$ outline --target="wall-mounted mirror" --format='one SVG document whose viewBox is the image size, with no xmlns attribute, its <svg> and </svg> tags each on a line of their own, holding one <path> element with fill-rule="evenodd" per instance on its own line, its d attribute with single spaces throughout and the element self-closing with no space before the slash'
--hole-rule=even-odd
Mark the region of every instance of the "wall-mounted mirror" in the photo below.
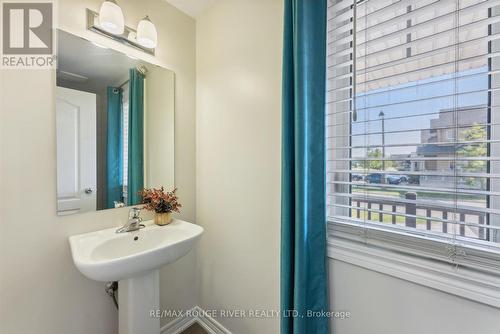
<svg viewBox="0 0 500 334">
<path fill-rule="evenodd" d="M 138 192 L 144 188 L 164 186 L 167 190 L 174 186 L 174 73 L 164 68 L 133 58 L 114 50 L 98 45 L 58 29 L 58 63 L 56 87 L 57 175 L 57 213 L 62 215 L 107 209 L 138 204 L 141 200 Z"/>
</svg>

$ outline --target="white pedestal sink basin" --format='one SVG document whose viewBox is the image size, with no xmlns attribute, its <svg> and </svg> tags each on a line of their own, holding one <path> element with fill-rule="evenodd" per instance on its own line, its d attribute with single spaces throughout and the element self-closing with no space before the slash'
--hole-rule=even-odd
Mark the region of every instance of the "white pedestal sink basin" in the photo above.
<svg viewBox="0 0 500 334">
<path fill-rule="evenodd" d="M 137 231 L 121 233 L 116 233 L 117 227 L 94 232 L 72 236 L 69 239 L 73 259 L 76 266 L 82 274 L 91 279 L 99 281 L 119 281 L 118 299 L 119 305 L 119 334 L 160 334 L 159 318 L 150 317 L 150 311 L 159 309 L 159 268 L 180 258 L 190 251 L 203 232 L 203 227 L 179 220 L 174 220 L 171 224 L 164 226 L 154 225 L 152 221 L 145 222 L 146 227 Z"/>
</svg>

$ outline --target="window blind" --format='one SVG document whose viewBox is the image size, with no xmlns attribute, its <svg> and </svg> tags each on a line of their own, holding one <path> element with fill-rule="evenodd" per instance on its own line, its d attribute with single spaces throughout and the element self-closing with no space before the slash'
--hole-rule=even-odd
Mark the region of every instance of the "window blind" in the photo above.
<svg viewBox="0 0 500 334">
<path fill-rule="evenodd" d="M 408 233 L 462 240 L 490 246 L 500 243 L 500 0 L 426 0 L 416 1 L 394 0 L 328 0 L 328 9 L 326 134 L 327 138 L 327 219 L 335 223 L 346 222 L 366 227 L 398 227 Z"/>
<path fill-rule="evenodd" d="M 129 138 L 129 84 L 127 81 L 122 87 L 123 92 L 122 97 L 122 110 L 123 114 L 122 125 L 122 163 L 123 163 L 122 167 L 123 193 L 124 203 L 127 203 L 128 193 L 128 150 L 129 146 L 128 142 Z"/>
</svg>

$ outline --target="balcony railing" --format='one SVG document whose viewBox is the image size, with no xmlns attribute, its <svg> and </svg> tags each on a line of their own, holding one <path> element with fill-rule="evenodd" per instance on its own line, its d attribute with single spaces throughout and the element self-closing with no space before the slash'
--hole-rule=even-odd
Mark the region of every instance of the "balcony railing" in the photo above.
<svg viewBox="0 0 500 334">
<path fill-rule="evenodd" d="M 480 226 L 487 224 L 487 213 L 472 209 L 442 207 L 444 206 L 440 202 L 420 204 L 416 201 L 418 195 L 410 192 L 406 194 L 404 199 L 393 198 L 381 199 L 365 198 L 361 196 L 353 196 L 351 204 L 352 209 L 351 212 L 352 217 L 385 223 L 397 224 L 412 228 L 421 229 L 449 234 L 456 234 L 461 236 L 483 240 L 488 240 L 488 229 Z M 449 225 L 458 226 L 458 231 Z"/>
</svg>

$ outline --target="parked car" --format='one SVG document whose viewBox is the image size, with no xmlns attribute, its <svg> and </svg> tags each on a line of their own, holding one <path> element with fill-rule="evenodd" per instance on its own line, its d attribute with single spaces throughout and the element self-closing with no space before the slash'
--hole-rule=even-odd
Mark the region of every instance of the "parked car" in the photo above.
<svg viewBox="0 0 500 334">
<path fill-rule="evenodd" d="M 410 175 L 408 178 L 408 183 L 410 184 L 414 184 L 419 185 L 420 183 L 420 175 Z"/>
<path fill-rule="evenodd" d="M 368 183 L 382 183 L 383 181 L 383 174 L 379 173 L 371 173 L 373 174 L 369 174 L 365 177 L 365 181 Z"/>
<path fill-rule="evenodd" d="M 352 181 L 362 181 L 363 179 L 363 175 L 359 174 L 353 174 L 351 175 Z"/>
<path fill-rule="evenodd" d="M 387 175 L 387 183 L 397 185 L 403 183 L 408 183 L 408 176 L 404 175 Z"/>
</svg>

